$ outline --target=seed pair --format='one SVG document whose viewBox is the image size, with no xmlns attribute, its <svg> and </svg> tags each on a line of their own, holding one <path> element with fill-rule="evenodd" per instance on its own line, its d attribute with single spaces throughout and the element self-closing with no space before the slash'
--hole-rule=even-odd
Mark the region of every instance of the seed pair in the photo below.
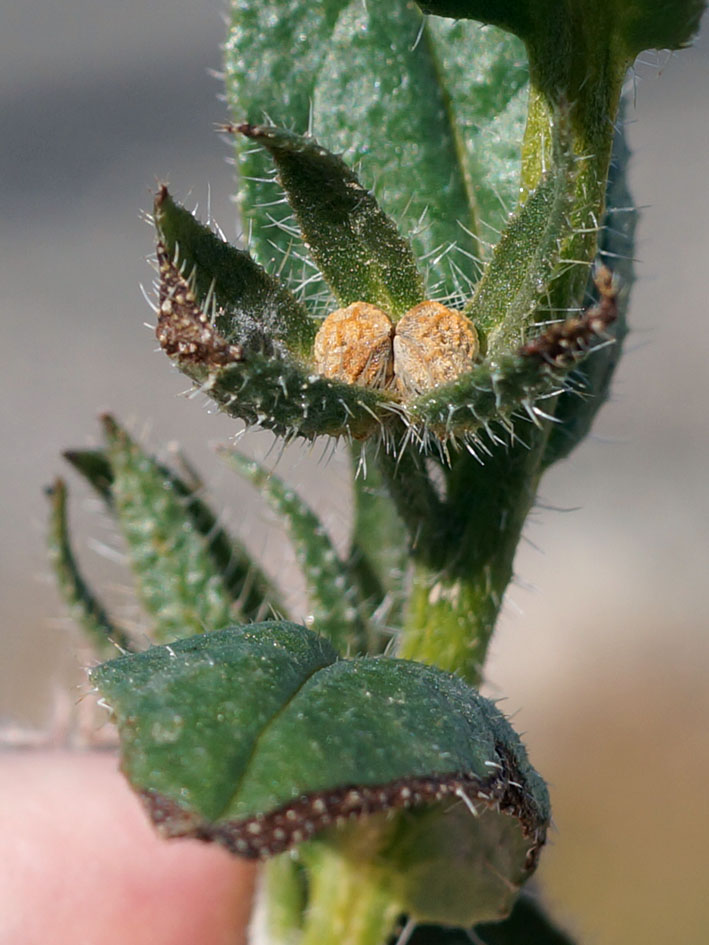
<svg viewBox="0 0 709 945">
<path fill-rule="evenodd" d="M 331 313 L 324 321 L 315 337 L 314 350 L 316 369 L 322 376 L 369 388 L 386 389 L 395 386 L 403 397 L 411 397 L 437 386 L 450 382 L 471 369 L 479 347 L 476 329 L 465 316 L 434 301 L 425 301 L 412 308 L 394 325 L 386 313 L 375 306 L 364 302 L 357 302 Z"/>
</svg>

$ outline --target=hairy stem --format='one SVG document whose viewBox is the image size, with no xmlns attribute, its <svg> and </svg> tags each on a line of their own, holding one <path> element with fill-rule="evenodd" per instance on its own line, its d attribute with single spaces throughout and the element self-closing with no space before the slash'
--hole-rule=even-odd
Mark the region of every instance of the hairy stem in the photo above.
<svg viewBox="0 0 709 945">
<path fill-rule="evenodd" d="M 513 574 L 514 555 L 528 511 L 533 503 L 540 474 L 542 452 L 547 438 L 547 429 L 539 427 L 532 430 L 525 445 L 518 442 L 506 449 L 498 448 L 482 467 L 468 455 L 459 457 L 447 474 L 446 536 L 433 546 L 427 545 L 415 552 L 415 565 L 409 608 L 399 648 L 400 657 L 432 664 L 458 674 L 474 686 L 480 683 L 482 666 L 506 588 Z"/>
</svg>

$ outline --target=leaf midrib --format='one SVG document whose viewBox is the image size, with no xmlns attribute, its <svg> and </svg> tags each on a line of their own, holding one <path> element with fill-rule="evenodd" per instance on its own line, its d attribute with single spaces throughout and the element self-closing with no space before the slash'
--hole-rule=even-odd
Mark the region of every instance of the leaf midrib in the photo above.
<svg viewBox="0 0 709 945">
<path fill-rule="evenodd" d="M 249 772 L 251 763 L 255 756 L 264 737 L 278 719 L 290 706 L 310 680 L 317 674 L 338 662 L 338 656 L 332 662 L 317 666 L 306 676 L 281 705 L 265 723 L 254 740 L 241 773 L 237 778 L 235 786 L 221 810 L 214 818 L 214 822 L 218 822 L 238 799 L 238 795 Z M 248 817 L 255 816 L 256 812 Z"/>
</svg>

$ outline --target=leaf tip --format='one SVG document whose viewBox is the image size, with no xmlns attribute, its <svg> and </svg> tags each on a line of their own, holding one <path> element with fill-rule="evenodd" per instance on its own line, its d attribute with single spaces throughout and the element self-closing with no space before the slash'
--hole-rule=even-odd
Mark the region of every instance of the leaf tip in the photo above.
<svg viewBox="0 0 709 945">
<path fill-rule="evenodd" d="M 45 486 L 43 490 L 44 494 L 50 501 L 53 507 L 57 507 L 62 504 L 66 497 L 67 493 L 67 489 L 65 481 L 60 477 L 56 477 L 53 482 Z"/>
</svg>

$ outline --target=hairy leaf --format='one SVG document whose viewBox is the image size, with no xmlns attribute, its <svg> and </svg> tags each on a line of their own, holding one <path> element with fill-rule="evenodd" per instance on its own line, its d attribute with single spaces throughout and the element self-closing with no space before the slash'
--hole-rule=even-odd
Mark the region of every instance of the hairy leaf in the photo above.
<svg viewBox="0 0 709 945">
<path fill-rule="evenodd" d="M 525 119 L 527 69 L 524 48 L 517 38 L 494 29 L 481 31 L 477 24 L 430 19 L 424 24 L 411 2 L 394 0 L 385 4 L 351 4 L 338 20 L 330 52 L 317 78 L 314 103 L 314 129 L 329 149 L 342 150 L 412 242 L 418 256 L 426 265 L 428 296 L 467 295 L 479 273 L 479 259 L 517 201 L 519 189 L 520 151 Z"/>
<path fill-rule="evenodd" d="M 380 415 L 391 403 L 391 394 L 352 386 L 317 375 L 296 360 L 275 353 L 271 356 L 246 351 L 240 346 L 231 345 L 209 322 L 184 276 L 167 253 L 163 244 L 158 244 L 161 302 L 156 333 L 162 347 L 178 366 L 231 416 L 273 431 L 279 435 L 312 438 L 319 435 L 366 437 L 382 423 Z"/>
<path fill-rule="evenodd" d="M 380 821 L 390 860 L 403 868 L 392 870 L 391 883 L 403 910 L 439 922 L 441 910 L 454 906 L 452 921 L 474 921 L 499 914 L 510 906 L 514 891 L 534 868 L 550 815 L 544 783 L 531 767 L 519 739 L 497 709 L 459 679 L 430 666 L 384 658 L 339 660 L 327 641 L 304 628 L 280 622 L 225 629 L 111 661 L 94 670 L 91 677 L 115 712 L 121 734 L 123 770 L 143 799 L 156 824 L 167 836 L 192 836 L 221 843 L 236 854 L 266 857 L 352 818 L 413 807 L 406 819 Z M 445 862 L 456 867 L 445 876 Z"/>
<path fill-rule="evenodd" d="M 480 271 L 474 259 L 478 255 L 476 195 L 478 182 L 469 171 L 463 131 L 446 87 L 445 73 L 440 54 L 447 54 L 447 46 L 436 47 L 415 4 L 402 0 L 391 0 L 383 4 L 352 3 L 339 17 L 315 86 L 313 105 L 315 131 L 328 147 L 346 152 L 350 163 L 358 162 L 386 209 L 409 231 L 419 257 L 426 260 L 429 289 L 426 295 L 451 291 L 454 272 L 467 290 Z"/>
<path fill-rule="evenodd" d="M 338 15 L 352 0 L 320 0 L 316 5 L 298 0 L 272 0 L 267 4 L 246 0 L 235 0 L 231 4 L 231 26 L 225 49 L 226 92 L 230 107 L 236 121 L 257 124 L 268 121 L 304 134 L 309 130 L 311 109 L 317 75 L 325 57 Z M 237 147 L 240 181 L 239 203 L 243 225 L 250 237 L 249 245 L 259 263 L 275 265 L 292 286 L 313 276 L 313 269 L 299 258 L 300 239 L 289 226 L 292 213 L 273 179 L 271 162 L 267 155 L 247 142 L 247 147 Z M 319 291 L 317 286 L 307 285 L 306 296 Z"/>
<path fill-rule="evenodd" d="M 431 430 L 439 437 L 468 433 L 473 435 L 472 448 L 476 441 L 482 446 L 479 434 L 486 433 L 492 443 L 498 442 L 492 424 L 499 424 L 511 434 L 513 417 L 523 409 L 535 425 L 540 426 L 542 420 L 549 419 L 537 402 L 564 389 L 568 372 L 611 339 L 607 331 L 617 318 L 616 290 L 609 270 L 601 266 L 596 276 L 600 299 L 599 304 L 588 309 L 582 315 L 554 323 L 512 354 L 503 354 L 496 359 L 484 362 L 452 383 L 436 388 L 408 404 L 408 418 Z"/>
<path fill-rule="evenodd" d="M 51 507 L 49 538 L 49 555 L 59 590 L 73 616 L 100 653 L 104 655 L 111 651 L 113 644 L 128 651 L 133 648 L 131 640 L 124 631 L 114 625 L 102 604 L 95 595 L 80 572 L 71 544 L 67 515 L 67 489 L 63 480 L 57 479 L 47 492 Z"/>
<path fill-rule="evenodd" d="M 82 449 L 64 451 L 63 456 L 86 480 L 110 508 L 113 500 L 111 491 L 114 479 L 113 471 L 105 450 Z"/>
<path fill-rule="evenodd" d="M 304 357 L 309 354 L 317 325 L 304 308 L 278 279 L 270 275 L 245 252 L 230 245 L 173 200 L 163 184 L 155 198 L 154 217 L 158 235 L 179 266 L 194 283 L 197 302 L 207 311 L 215 309 L 215 326 L 228 342 L 243 345 L 246 349 L 269 350 L 275 342 L 282 342 L 291 352 Z"/>
<path fill-rule="evenodd" d="M 240 613 L 246 619 L 261 619 L 272 614 L 285 615 L 285 609 L 277 590 L 256 564 L 243 544 L 228 533 L 220 524 L 217 516 L 201 496 L 202 484 L 193 470 L 186 470 L 188 478 L 179 477 L 172 469 L 154 460 L 161 474 L 164 487 L 174 491 L 176 500 L 181 504 L 192 525 L 205 540 L 208 553 L 216 570 L 221 574 L 223 581 Z M 65 458 L 86 478 L 111 509 L 113 503 L 112 490 L 114 478 L 113 470 L 106 452 L 101 450 L 73 450 L 64 453 Z"/>
<path fill-rule="evenodd" d="M 425 25 L 411 0 L 390 0 L 386 5 L 363 5 L 357 0 L 331 0 L 314 7 L 286 0 L 277 0 L 266 9 L 246 0 L 233 4 L 232 27 L 226 49 L 227 89 L 235 120 L 258 124 L 267 119 L 301 134 L 313 131 L 330 150 L 348 153 L 387 210 L 413 239 L 418 256 L 425 257 L 429 295 L 467 295 L 479 271 L 477 259 L 485 249 L 477 241 L 480 219 L 483 240 L 490 240 L 518 198 L 519 152 L 525 118 L 527 61 L 518 39 L 497 30 L 482 32 L 472 24 L 431 20 Z M 263 154 L 240 145 L 241 215 L 247 221 L 255 254 L 262 261 L 271 259 L 293 283 L 306 283 L 313 274 L 301 257 L 300 241 L 291 226 L 290 211 L 282 201 Z M 307 294 L 317 293 L 317 286 L 303 285 Z"/>
<path fill-rule="evenodd" d="M 201 389 L 222 406 L 229 415 L 286 437 L 300 436 L 309 439 L 322 435 L 364 438 L 380 429 L 393 402 L 387 394 L 334 381 L 304 370 L 286 359 L 270 358 L 254 355 L 241 363 L 218 369 L 202 383 Z"/>
<path fill-rule="evenodd" d="M 518 347 L 525 339 L 525 332 L 542 305 L 549 303 L 550 280 L 560 256 L 563 242 L 571 233 L 570 216 L 574 193 L 574 157 L 568 136 L 568 117 L 559 109 L 551 166 L 539 185 L 510 222 L 498 243 L 472 300 L 466 309 L 466 314 L 481 331 L 486 333 L 487 355 L 492 358 Z"/>
<path fill-rule="evenodd" d="M 482 30 L 478 23 L 464 20 L 455 21 L 434 17 L 427 18 L 425 27 L 430 37 L 440 67 L 441 83 L 450 99 L 450 108 L 466 158 L 467 172 L 472 182 L 479 221 L 479 236 L 483 244 L 477 251 L 487 256 L 487 244 L 496 242 L 519 198 L 520 191 L 521 147 L 527 115 L 528 84 L 528 62 L 523 43 L 512 34 L 490 27 Z M 437 203 L 434 190 L 431 205 Z"/>
<path fill-rule="evenodd" d="M 382 211 L 372 194 L 363 187 L 351 169 L 338 157 L 319 145 L 314 139 L 266 125 L 239 125 L 236 130 L 265 147 L 272 157 L 278 171 L 278 179 L 286 194 L 311 255 L 342 307 L 361 300 L 377 306 L 396 318 L 424 299 L 423 283 L 410 247 L 399 233 L 395 225 Z"/>
<path fill-rule="evenodd" d="M 140 598 L 152 620 L 154 639 L 162 641 L 218 628 L 230 623 L 234 616 L 233 601 L 222 575 L 214 566 L 208 551 L 208 541 L 190 520 L 185 507 L 187 503 L 172 487 L 158 464 L 139 449 L 110 416 L 103 417 L 107 444 L 107 453 L 113 472 L 112 496 L 119 525 L 126 540 Z"/>
</svg>

